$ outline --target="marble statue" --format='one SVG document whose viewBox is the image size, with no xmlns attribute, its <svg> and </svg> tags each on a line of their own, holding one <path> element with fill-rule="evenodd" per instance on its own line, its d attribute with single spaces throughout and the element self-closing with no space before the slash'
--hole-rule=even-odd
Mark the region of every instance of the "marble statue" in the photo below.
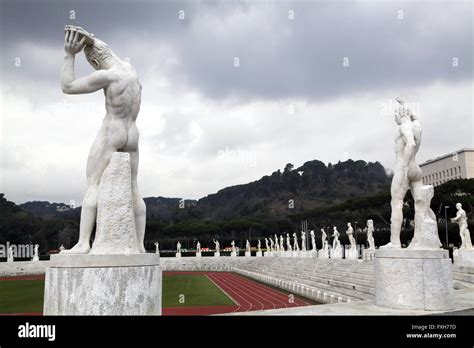
<svg viewBox="0 0 474 348">
<path fill-rule="evenodd" d="M 261 242 L 259 238 L 257 245 L 257 251 L 260 252 L 261 252 Z"/>
<path fill-rule="evenodd" d="M 196 247 L 196 251 L 197 253 L 201 253 L 201 245 L 199 241 L 197 241 Z"/>
<path fill-rule="evenodd" d="M 324 228 L 321 228 L 322 235 L 321 240 L 322 238 L 322 249 L 324 250 L 328 249 L 327 233 L 325 232 Z"/>
<path fill-rule="evenodd" d="M 287 251 L 290 251 L 290 253 L 293 249 L 291 243 L 291 239 L 289 233 L 287 233 L 286 239 Z"/>
<path fill-rule="evenodd" d="M 39 244 L 35 244 L 34 249 L 34 253 L 32 261 L 35 262 L 39 261 Z"/>
<path fill-rule="evenodd" d="M 270 244 L 270 251 L 275 251 L 274 246 L 274 242 L 272 238 L 269 238 Z"/>
<path fill-rule="evenodd" d="M 178 240 L 177 245 L 177 253 L 180 254 L 181 252 L 181 244 Z"/>
<path fill-rule="evenodd" d="M 234 252 L 236 251 L 235 245 L 235 241 L 233 239 L 231 242 L 231 251 Z"/>
<path fill-rule="evenodd" d="M 332 248 L 335 249 L 340 247 L 340 242 L 339 238 L 340 234 L 338 231 L 336 226 L 334 226 L 333 229 L 333 233 L 332 237 L 334 238 Z"/>
<path fill-rule="evenodd" d="M 293 233 L 293 237 L 294 241 L 293 248 L 294 251 L 298 251 L 300 250 L 299 247 L 297 238 L 297 234 L 295 233 Z"/>
<path fill-rule="evenodd" d="M 119 58 L 109 47 L 106 43 L 98 39 L 80 27 L 68 25 L 65 29 L 65 56 L 61 76 L 62 91 L 67 94 L 86 94 L 102 90 L 104 91 L 106 112 L 102 125 L 91 148 L 87 162 L 86 174 L 87 178 L 87 187 L 82 205 L 80 222 L 79 241 L 72 249 L 62 251 L 62 253 L 79 254 L 87 254 L 91 251 L 90 240 L 91 234 L 97 221 L 97 227 L 95 244 L 103 231 L 99 227 L 100 223 L 107 220 L 107 216 L 101 217 L 98 207 L 99 184 L 104 173 L 115 153 L 128 153 L 131 170 L 131 196 L 130 209 L 132 213 L 134 231 L 129 232 L 136 236 L 136 242 L 130 250 L 140 253 L 144 253 L 144 239 L 146 220 L 146 206 L 138 191 L 137 177 L 138 167 L 138 143 L 139 133 L 135 122 L 140 108 L 141 98 L 141 86 L 136 72 L 130 63 Z M 76 78 L 74 71 L 75 56 L 83 50 L 87 60 L 96 71 L 85 77 Z"/>
<path fill-rule="evenodd" d="M 434 193 L 432 185 L 423 185 L 422 178 L 422 171 L 416 161 L 415 157 L 420 147 L 422 133 L 421 124 L 417 116 L 408 108 L 404 104 L 402 100 L 396 99 L 400 104 L 399 108 L 395 113 L 395 121 L 399 128 L 395 141 L 396 162 L 391 187 L 391 235 L 390 242 L 381 248 L 401 248 L 400 236 L 403 219 L 403 208 L 405 195 L 409 189 L 415 201 L 415 229 L 413 239 L 409 246 L 409 249 L 438 249 L 441 245 L 437 231 L 436 216 L 430 208 L 430 202 Z"/>
<path fill-rule="evenodd" d="M 374 230 L 373 220 L 372 219 L 368 219 L 370 220 L 367 220 L 367 238 L 369 245 L 369 250 L 375 250 L 375 246 L 373 234 Z"/>
<path fill-rule="evenodd" d="M 13 248 L 11 245 L 7 250 L 7 262 L 14 262 L 14 255 Z"/>
<path fill-rule="evenodd" d="M 269 243 L 268 238 L 265 238 L 266 249 L 267 251 L 271 251 L 270 248 L 270 247 Z"/>
<path fill-rule="evenodd" d="M 356 243 L 353 233 L 354 235 L 354 231 L 351 225 L 351 223 L 347 223 L 347 227 L 346 233 L 348 236 L 350 242 L 351 248 L 352 249 L 356 249 Z"/>
<path fill-rule="evenodd" d="M 312 230 L 310 231 L 311 241 L 311 251 L 315 252 L 317 251 L 315 239 L 315 234 L 314 230 Z"/>
<path fill-rule="evenodd" d="M 276 234 L 274 235 L 275 239 L 274 244 L 275 248 L 274 250 L 278 252 L 279 250 L 280 252 L 279 244 L 279 240 L 277 235 Z"/>
<path fill-rule="evenodd" d="M 301 234 L 301 240 L 302 238 L 301 246 L 302 244 L 301 250 L 304 252 L 306 252 L 306 235 L 305 231 L 302 231 Z"/>
<path fill-rule="evenodd" d="M 215 243 L 215 248 L 216 252 L 220 252 L 220 245 L 219 241 L 213 239 L 214 245 Z"/>
<path fill-rule="evenodd" d="M 249 240 L 246 240 L 246 252 L 250 252 L 251 246 Z"/>
<path fill-rule="evenodd" d="M 65 247 L 61 244 L 61 246 L 59 248 L 60 252 L 66 251 Z"/>
<path fill-rule="evenodd" d="M 467 215 L 465 211 L 462 209 L 462 204 L 457 202 L 456 206 L 457 210 L 456 217 L 452 218 L 451 217 L 451 222 L 453 222 L 457 223 L 459 227 L 459 231 L 461 239 L 461 244 L 460 249 L 473 249 L 470 235 L 470 231 L 468 229 L 467 219 Z"/>
<path fill-rule="evenodd" d="M 154 243 L 155 247 L 155 252 L 158 256 L 160 254 L 159 245 L 159 243 L 157 242 Z"/>
<path fill-rule="evenodd" d="M 281 234 L 279 239 L 280 243 L 279 245 L 280 251 L 284 252 L 285 251 L 284 244 L 284 238 Z"/>
</svg>

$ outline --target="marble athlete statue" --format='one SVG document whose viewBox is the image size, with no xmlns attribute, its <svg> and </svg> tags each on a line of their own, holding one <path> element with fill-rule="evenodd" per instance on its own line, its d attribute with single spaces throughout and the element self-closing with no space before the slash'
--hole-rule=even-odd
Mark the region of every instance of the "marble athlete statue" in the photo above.
<svg viewBox="0 0 474 348">
<path fill-rule="evenodd" d="M 325 228 L 321 228 L 320 230 L 322 234 L 321 238 L 322 240 L 322 249 L 326 250 L 327 248 L 328 250 L 328 246 L 327 235 L 324 229 Z"/>
<path fill-rule="evenodd" d="M 371 219 L 367 220 L 367 240 L 369 244 L 369 250 L 375 250 L 375 246 L 373 234 L 374 230 L 374 226 L 373 221 L 374 220 Z"/>
<path fill-rule="evenodd" d="M 457 223 L 459 227 L 461 240 L 461 244 L 460 248 L 465 249 L 472 249 L 472 244 L 470 236 L 470 231 L 468 230 L 467 217 L 466 212 L 462 209 L 462 205 L 461 203 L 457 203 L 456 205 L 457 211 L 456 217 L 452 218 L 451 217 L 451 222 L 455 222 Z"/>
<path fill-rule="evenodd" d="M 354 236 L 354 231 L 352 225 L 351 227 L 351 223 L 347 223 L 347 228 L 346 233 L 349 239 L 350 243 L 351 249 L 356 249 L 356 242 Z"/>
<path fill-rule="evenodd" d="M 108 165 L 112 154 L 116 152 L 126 152 L 130 153 L 134 217 L 139 251 L 144 253 L 144 238 L 146 219 L 146 206 L 138 191 L 137 176 L 139 157 L 139 151 L 138 147 L 139 133 L 135 122 L 139 113 L 141 100 L 141 87 L 137 73 L 131 64 L 119 58 L 109 47 L 106 43 L 96 38 L 81 27 L 67 25 L 65 29 L 65 42 L 64 46 L 65 54 L 61 77 L 62 91 L 67 94 L 86 94 L 104 90 L 106 113 L 101 127 L 90 150 L 88 158 L 86 171 L 87 179 L 87 187 L 81 210 L 79 241 L 72 249 L 63 251 L 63 253 L 84 254 L 90 252 L 90 237 L 96 223 L 98 187 L 102 174 Z M 74 70 L 75 56 L 83 50 L 87 60 L 96 71 L 85 77 L 76 78 Z"/>
<path fill-rule="evenodd" d="M 291 243 L 291 239 L 289 233 L 287 233 L 286 238 L 287 251 L 292 251 L 293 249 Z"/>
<path fill-rule="evenodd" d="M 302 240 L 301 245 L 301 249 L 304 253 L 306 250 L 306 234 L 303 230 L 301 233 L 301 238 Z"/>
<path fill-rule="evenodd" d="M 340 247 L 340 242 L 339 238 L 340 234 L 338 231 L 336 226 L 334 226 L 333 229 L 333 236 L 332 234 L 333 240 L 333 249 L 335 249 Z"/>
<path fill-rule="evenodd" d="M 300 250 L 299 247 L 298 243 L 297 234 L 295 233 L 293 233 L 293 237 L 294 241 L 293 248 L 294 251 L 298 251 Z"/>
</svg>

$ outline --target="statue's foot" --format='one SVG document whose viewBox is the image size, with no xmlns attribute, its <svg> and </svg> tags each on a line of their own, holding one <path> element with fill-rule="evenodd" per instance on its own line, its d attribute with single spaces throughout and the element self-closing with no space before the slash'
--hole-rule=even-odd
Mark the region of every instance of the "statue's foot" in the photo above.
<svg viewBox="0 0 474 348">
<path fill-rule="evenodd" d="M 68 250 L 64 250 L 59 253 L 61 254 L 88 254 L 91 248 L 90 247 L 89 243 L 77 243 L 74 247 Z"/>
<path fill-rule="evenodd" d="M 139 245 L 139 252 L 142 253 L 146 253 L 146 250 L 143 245 Z"/>
<path fill-rule="evenodd" d="M 380 246 L 379 250 L 380 249 L 401 249 L 401 244 L 395 244 L 391 242 L 389 242 L 389 243 L 383 246 Z"/>
</svg>

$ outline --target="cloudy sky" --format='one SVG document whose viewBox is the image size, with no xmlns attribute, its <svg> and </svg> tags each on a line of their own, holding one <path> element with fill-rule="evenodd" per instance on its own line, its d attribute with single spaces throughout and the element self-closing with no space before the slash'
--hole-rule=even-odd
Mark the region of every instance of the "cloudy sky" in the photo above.
<svg viewBox="0 0 474 348">
<path fill-rule="evenodd" d="M 0 0 L 1 8 L 1 88 L 0 191 L 17 204 L 34 199 L 68 203 L 73 199 L 80 204 L 86 184 L 85 167 L 88 152 L 105 114 L 103 93 L 69 96 L 62 93 L 60 84 L 65 24 L 80 25 L 103 40 L 122 58 L 128 58 L 139 74 L 143 89 L 141 110 L 137 122 L 141 134 L 139 182 L 142 195 L 199 198 L 228 186 L 253 181 L 290 163 L 296 166 L 315 159 L 333 163 L 347 158 L 379 161 L 389 169 L 394 165 L 393 141 L 396 130 L 392 115 L 395 96 L 406 100 L 422 118 L 424 137 L 418 157 L 421 161 L 473 145 L 473 4 L 469 1 L 419 1 L 410 3 L 397 1 L 229 1 L 50 1 Z M 88 75 L 92 70 L 81 52 L 76 59 L 76 76 Z"/>
</svg>

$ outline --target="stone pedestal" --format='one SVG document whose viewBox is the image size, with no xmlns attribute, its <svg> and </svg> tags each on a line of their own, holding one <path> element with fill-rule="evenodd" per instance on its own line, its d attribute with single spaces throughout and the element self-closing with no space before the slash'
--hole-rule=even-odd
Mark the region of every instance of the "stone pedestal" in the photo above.
<svg viewBox="0 0 474 348">
<path fill-rule="evenodd" d="M 347 249 L 346 252 L 346 259 L 351 260 L 358 260 L 358 250 L 356 249 Z"/>
<path fill-rule="evenodd" d="M 220 252 L 218 251 L 216 252 L 214 252 L 214 257 L 220 257 Z"/>
<path fill-rule="evenodd" d="M 454 264 L 458 266 L 469 267 L 474 267 L 474 249 L 457 249 L 453 251 Z"/>
<path fill-rule="evenodd" d="M 273 256 L 273 252 L 269 251 L 265 251 L 264 253 L 264 257 L 272 257 Z"/>
<path fill-rule="evenodd" d="M 292 251 L 292 257 L 299 257 L 300 255 L 300 251 Z"/>
<path fill-rule="evenodd" d="M 201 252 L 196 252 L 196 256 L 197 258 L 201 258 Z"/>
<path fill-rule="evenodd" d="M 436 310 L 448 310 L 453 308 L 454 289 L 451 268 L 451 262 L 447 250 L 379 249 L 375 251 L 375 305 L 399 309 Z"/>
<path fill-rule="evenodd" d="M 250 251 L 246 251 L 245 253 L 245 257 L 251 257 L 251 252 Z"/>
<path fill-rule="evenodd" d="M 181 252 L 177 252 L 175 256 L 175 257 L 180 258 L 181 258 Z"/>
<path fill-rule="evenodd" d="M 161 315 L 162 272 L 159 263 L 159 257 L 155 254 L 103 255 L 83 254 L 51 255 L 50 267 L 46 269 L 44 304 L 43 315 Z"/>
<path fill-rule="evenodd" d="M 257 251 L 256 253 L 256 257 L 262 257 L 262 251 Z"/>
<path fill-rule="evenodd" d="M 39 256 L 35 255 L 36 256 L 33 256 L 32 262 L 39 262 Z"/>
<path fill-rule="evenodd" d="M 330 250 L 330 258 L 335 259 L 342 259 L 343 257 L 343 252 L 342 247 L 337 247 L 339 248 L 331 249 Z"/>
<path fill-rule="evenodd" d="M 366 261 L 373 261 L 375 258 L 375 249 L 364 249 L 363 252 L 363 260 Z"/>
<path fill-rule="evenodd" d="M 229 256 L 233 257 L 237 257 L 237 255 L 236 251 L 231 251 L 231 255 Z"/>
<path fill-rule="evenodd" d="M 322 249 L 318 251 L 318 258 L 327 259 L 328 259 L 330 255 L 329 254 L 329 249 Z"/>
</svg>

